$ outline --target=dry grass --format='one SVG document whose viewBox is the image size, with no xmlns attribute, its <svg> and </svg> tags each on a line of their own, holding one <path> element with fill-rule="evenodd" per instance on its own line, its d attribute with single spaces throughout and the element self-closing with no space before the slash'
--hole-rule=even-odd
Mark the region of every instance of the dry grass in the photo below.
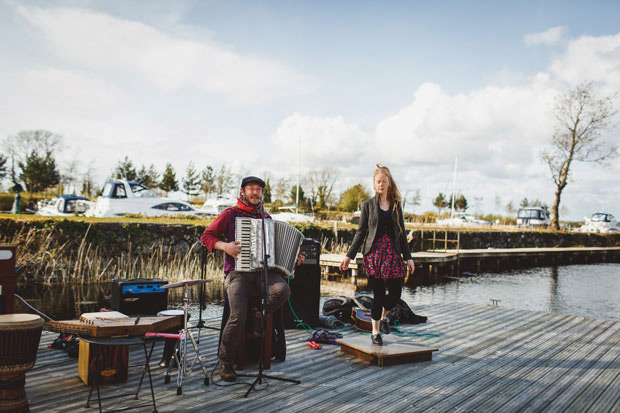
<svg viewBox="0 0 620 413">
<path fill-rule="evenodd" d="M 59 244 L 52 230 L 45 228 L 32 228 L 18 232 L 6 241 L 18 247 L 16 266 L 19 270 L 19 281 L 32 281 L 50 284 L 107 282 L 115 278 L 160 278 L 173 281 L 188 278 L 199 278 L 201 271 L 201 246 L 197 241 L 187 252 L 179 253 L 173 248 L 165 248 L 163 242 L 158 242 L 145 254 L 132 254 L 132 250 L 119 256 L 109 257 L 104 252 L 101 245 L 95 245 L 87 241 L 88 230 L 80 240 L 72 240 Z M 210 279 L 223 280 L 222 260 L 219 255 L 208 254 L 207 271 Z M 75 248 L 76 243 L 80 244 Z"/>
</svg>

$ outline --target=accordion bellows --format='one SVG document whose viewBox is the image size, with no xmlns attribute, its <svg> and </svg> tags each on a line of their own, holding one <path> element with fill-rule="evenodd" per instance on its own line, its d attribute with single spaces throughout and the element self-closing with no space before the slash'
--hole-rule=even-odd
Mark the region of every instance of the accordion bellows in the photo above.
<svg viewBox="0 0 620 413">
<path fill-rule="evenodd" d="M 270 219 L 265 219 L 265 228 L 266 250 L 269 257 L 267 261 L 268 268 L 276 269 L 283 273 L 284 278 L 293 278 L 297 259 L 304 236 L 297 228 L 287 223 Z M 263 268 L 263 229 L 261 220 L 247 217 L 236 217 L 235 240 L 239 242 L 241 247 L 241 252 L 235 262 L 235 271 L 255 271 Z"/>
</svg>

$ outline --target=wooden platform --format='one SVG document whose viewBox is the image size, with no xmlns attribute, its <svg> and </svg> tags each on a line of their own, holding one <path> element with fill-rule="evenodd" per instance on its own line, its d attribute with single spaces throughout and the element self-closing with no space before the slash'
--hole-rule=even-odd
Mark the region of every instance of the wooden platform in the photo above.
<svg viewBox="0 0 620 413">
<path fill-rule="evenodd" d="M 378 346 L 371 343 L 368 335 L 356 334 L 351 334 L 345 338 L 337 340 L 340 345 L 341 352 L 355 357 L 380 367 L 394 365 L 427 361 L 432 361 L 432 352 L 437 351 L 439 349 L 425 346 L 414 343 L 412 338 L 405 337 L 394 334 L 387 335 L 383 335 L 383 346 Z"/>
<path fill-rule="evenodd" d="M 272 380 L 244 400 L 246 385 L 225 386 L 204 385 L 199 370 L 184 380 L 182 397 L 176 395 L 175 376 L 170 384 L 164 384 L 164 370 L 156 367 L 163 347 L 158 345 L 152 363 L 157 406 L 159 412 L 264 412 L 287 411 L 339 412 L 364 411 L 396 412 L 409 411 L 519 412 L 524 411 L 614 412 L 620 410 L 620 322 L 596 320 L 570 316 L 458 303 L 413 308 L 414 312 L 430 317 L 426 325 L 410 325 L 403 329 L 414 343 L 439 349 L 430 361 L 381 368 L 342 353 L 336 345 L 324 345 L 322 350 L 313 350 L 307 344 L 308 335 L 302 330 L 287 330 L 287 358 L 285 362 L 274 362 L 269 373 L 302 380 L 299 385 Z M 77 377 L 77 360 L 71 359 L 62 351 L 46 348 L 57 335 L 44 331 L 35 367 L 27 373 L 26 388 L 32 412 L 95 412 L 97 408 L 83 409 L 88 390 Z M 115 397 L 104 401 L 103 407 L 130 408 L 134 411 L 149 411 L 150 396 L 147 381 L 143 385 L 139 400 L 132 399 L 140 377 L 144 356 L 142 348 L 131 348 L 128 383 L 101 386 L 102 397 Z M 208 331 L 199 344 L 210 370 L 214 364 L 219 332 Z M 344 331 L 345 338 L 360 334 L 350 328 Z M 419 333 L 435 333 L 440 337 L 419 337 Z"/>
</svg>

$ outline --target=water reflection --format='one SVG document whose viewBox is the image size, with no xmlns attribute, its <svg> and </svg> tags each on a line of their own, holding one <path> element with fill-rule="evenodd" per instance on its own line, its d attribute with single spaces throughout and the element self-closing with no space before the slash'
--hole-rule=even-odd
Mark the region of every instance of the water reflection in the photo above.
<svg viewBox="0 0 620 413">
<path fill-rule="evenodd" d="M 620 302 L 617 298 L 620 287 L 620 264 L 592 264 L 555 267 L 543 267 L 497 273 L 468 274 L 457 278 L 451 277 L 432 283 L 417 280 L 414 276 L 403 290 L 403 299 L 412 306 L 456 302 L 462 302 L 486 305 L 493 299 L 499 300 L 499 306 L 527 310 L 540 311 L 620 321 Z M 38 285 L 18 286 L 18 293 L 37 308 L 55 319 L 72 319 L 84 312 L 97 311 L 102 307 L 108 306 L 111 292 L 109 284 L 91 285 L 49 286 Z M 322 302 L 329 296 L 351 296 L 358 293 L 370 293 L 366 279 L 360 278 L 354 282 L 350 279 L 321 281 Z M 204 285 L 206 307 L 202 318 L 217 318 L 221 316 L 221 308 L 224 298 L 224 286 L 222 281 L 214 281 Z M 197 319 L 199 310 L 200 286 L 192 286 L 190 292 L 192 318 Z M 169 289 L 169 308 L 182 308 L 183 288 Z M 16 311 L 30 311 L 16 299 Z"/>
</svg>

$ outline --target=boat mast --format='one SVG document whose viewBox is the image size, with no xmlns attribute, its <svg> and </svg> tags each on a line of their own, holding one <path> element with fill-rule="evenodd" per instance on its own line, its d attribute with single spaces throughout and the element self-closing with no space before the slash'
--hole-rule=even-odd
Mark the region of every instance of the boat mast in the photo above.
<svg viewBox="0 0 620 413">
<path fill-rule="evenodd" d="M 455 193 L 456 187 L 456 179 L 457 165 L 458 157 L 455 157 L 454 171 L 453 176 L 453 188 L 452 192 L 451 209 L 451 214 L 450 218 L 452 219 L 454 214 Z"/>
<path fill-rule="evenodd" d="M 299 201 L 300 175 L 300 139 L 298 136 L 297 143 L 297 181 L 296 198 L 296 202 L 295 207 L 296 215 L 298 212 Z"/>
</svg>

